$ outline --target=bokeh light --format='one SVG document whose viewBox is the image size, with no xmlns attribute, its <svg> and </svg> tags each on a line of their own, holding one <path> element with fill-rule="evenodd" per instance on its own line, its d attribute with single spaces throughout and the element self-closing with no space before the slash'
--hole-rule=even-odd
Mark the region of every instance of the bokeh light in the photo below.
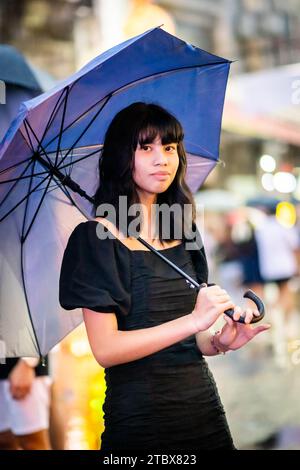
<svg viewBox="0 0 300 470">
<path fill-rule="evenodd" d="M 260 161 L 260 166 L 262 170 L 266 172 L 270 172 L 270 173 L 274 171 L 276 167 L 276 162 L 274 158 L 270 155 L 265 154 L 261 156 Z"/>
</svg>

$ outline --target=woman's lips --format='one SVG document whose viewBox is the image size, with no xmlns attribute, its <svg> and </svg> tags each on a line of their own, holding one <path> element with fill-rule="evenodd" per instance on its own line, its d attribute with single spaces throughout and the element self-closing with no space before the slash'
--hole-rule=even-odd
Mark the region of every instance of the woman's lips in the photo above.
<svg viewBox="0 0 300 470">
<path fill-rule="evenodd" d="M 169 176 L 169 173 L 156 173 L 151 175 L 160 180 L 164 180 L 169 178 L 170 174 Z"/>
</svg>

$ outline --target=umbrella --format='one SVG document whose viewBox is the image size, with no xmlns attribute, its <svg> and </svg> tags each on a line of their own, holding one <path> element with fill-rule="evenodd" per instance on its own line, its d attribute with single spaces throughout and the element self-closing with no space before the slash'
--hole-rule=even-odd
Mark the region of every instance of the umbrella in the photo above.
<svg viewBox="0 0 300 470">
<path fill-rule="evenodd" d="M 7 356 L 29 356 L 44 355 L 58 342 L 82 321 L 82 312 L 78 309 L 67 313 L 59 306 L 58 295 L 59 271 L 65 247 L 70 234 L 77 224 L 92 217 L 92 197 L 98 185 L 97 176 L 98 161 L 107 126 L 118 111 L 136 101 L 154 102 L 166 108 L 182 122 L 185 133 L 185 144 L 188 154 L 187 182 L 193 192 L 197 189 L 218 161 L 221 119 L 230 61 L 211 54 L 183 41 L 159 28 L 154 28 L 111 49 L 97 57 L 76 73 L 39 97 L 24 103 L 2 142 L 0 153 L 0 236 L 2 241 L 0 251 L 1 290 L 0 295 L 0 340 L 5 343 Z"/>
<path fill-rule="evenodd" d="M 268 210 L 275 211 L 277 206 L 281 201 L 278 197 L 273 196 L 264 194 L 262 194 L 249 198 L 246 202 L 246 206 L 255 208 Z"/>
<path fill-rule="evenodd" d="M 0 141 L 2 140 L 10 124 L 17 113 L 19 106 L 22 101 L 32 99 L 48 89 L 54 86 L 55 80 L 47 73 L 29 64 L 21 53 L 17 49 L 12 46 L 6 45 L 0 45 L 0 80 L 5 83 L 5 104 L 0 105 Z"/>
</svg>

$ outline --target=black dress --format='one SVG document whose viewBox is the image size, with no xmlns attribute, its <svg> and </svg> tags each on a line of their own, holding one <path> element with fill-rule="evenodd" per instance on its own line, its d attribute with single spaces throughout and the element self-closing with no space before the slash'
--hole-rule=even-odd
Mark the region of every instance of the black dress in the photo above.
<svg viewBox="0 0 300 470">
<path fill-rule="evenodd" d="M 105 370 L 107 388 L 104 407 L 105 430 L 102 435 L 102 450 L 106 452 L 131 450 L 138 451 L 164 451 L 234 449 L 233 443 L 214 379 L 197 345 L 195 335 L 142 359 L 111 367 Z M 63 259 L 60 281 L 60 303 L 67 310 L 82 306 L 100 312 L 115 312 L 119 330 L 132 330 L 153 327 L 190 313 L 194 308 L 197 292 L 174 270 L 150 251 L 141 250 L 131 251 L 119 240 L 114 237 L 100 240 L 96 233 L 97 221 L 88 221 L 77 226 L 71 235 Z M 189 251 L 184 243 L 160 251 L 194 279 L 201 283 L 207 281 L 207 266 L 204 249 Z"/>
</svg>

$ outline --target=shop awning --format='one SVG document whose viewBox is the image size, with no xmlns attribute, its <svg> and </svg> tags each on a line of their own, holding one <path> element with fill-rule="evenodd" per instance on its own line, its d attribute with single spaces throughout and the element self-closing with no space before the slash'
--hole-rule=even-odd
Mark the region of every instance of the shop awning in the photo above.
<svg viewBox="0 0 300 470">
<path fill-rule="evenodd" d="M 223 129 L 235 133 L 251 137 L 257 137 L 270 139 L 274 139 L 300 146 L 300 63 L 289 65 L 252 73 L 234 76 L 230 79 L 228 84 L 223 117 Z"/>
</svg>

